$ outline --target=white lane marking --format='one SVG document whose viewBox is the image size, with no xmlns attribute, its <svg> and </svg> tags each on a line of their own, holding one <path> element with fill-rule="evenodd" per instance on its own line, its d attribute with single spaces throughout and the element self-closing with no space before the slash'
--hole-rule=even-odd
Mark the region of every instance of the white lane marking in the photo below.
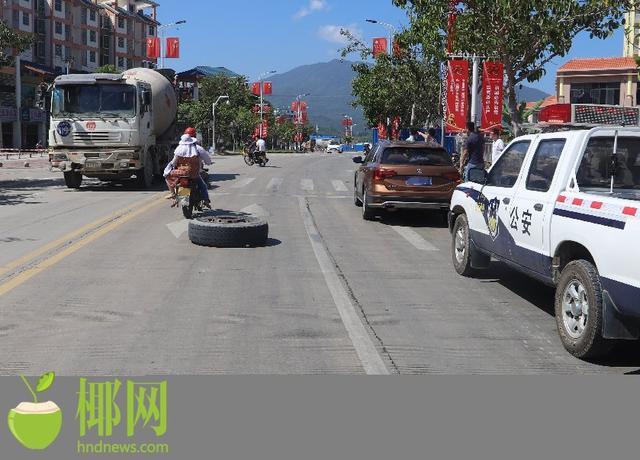
<svg viewBox="0 0 640 460">
<path fill-rule="evenodd" d="M 307 233 L 324 278 L 341 318 L 363 367 L 367 374 L 387 375 L 389 372 L 356 311 L 355 307 L 340 280 L 329 255 L 322 242 L 321 237 L 314 223 L 311 215 L 307 207 L 307 202 L 305 198 L 299 197 L 300 208 Z"/>
<path fill-rule="evenodd" d="M 347 192 L 348 190 L 345 184 L 340 180 L 334 180 L 333 179 L 332 184 L 334 188 L 337 192 Z"/>
<path fill-rule="evenodd" d="M 261 206 L 257 204 L 252 204 L 240 210 L 241 213 L 250 214 L 260 217 L 269 217 L 270 213 L 265 209 Z"/>
<path fill-rule="evenodd" d="M 247 178 L 239 180 L 239 181 L 232 186 L 232 188 L 236 189 L 243 188 L 255 181 L 255 178 L 251 177 L 249 178 Z"/>
<path fill-rule="evenodd" d="M 314 185 L 313 180 L 309 179 L 301 179 L 300 183 L 300 187 L 305 191 L 313 191 L 314 189 Z"/>
<path fill-rule="evenodd" d="M 424 239 L 423 237 L 413 230 L 407 227 L 397 226 L 392 226 L 393 230 L 394 230 L 403 237 L 417 249 L 423 251 L 438 251 L 438 248 Z"/>
<path fill-rule="evenodd" d="M 270 181 L 267 186 L 267 190 L 271 192 L 275 192 L 279 191 L 283 182 L 283 178 L 275 177 L 270 180 Z"/>
<path fill-rule="evenodd" d="M 189 220 L 185 219 L 167 224 L 168 228 L 177 240 L 182 236 L 182 234 L 188 231 Z"/>
</svg>

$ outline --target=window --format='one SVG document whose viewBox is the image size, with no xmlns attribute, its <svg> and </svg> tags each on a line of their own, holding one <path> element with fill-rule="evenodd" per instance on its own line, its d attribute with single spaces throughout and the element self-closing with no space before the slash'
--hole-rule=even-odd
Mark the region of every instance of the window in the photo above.
<svg viewBox="0 0 640 460">
<path fill-rule="evenodd" d="M 62 0 L 55 0 L 54 3 L 54 7 L 55 11 L 60 12 L 62 12 Z"/>
<path fill-rule="evenodd" d="M 89 13 L 89 20 L 93 22 L 97 21 L 96 20 L 96 11 L 94 10 L 90 10 Z"/>
<path fill-rule="evenodd" d="M 125 48 L 125 39 L 122 37 L 118 37 L 118 47 L 121 48 Z"/>
<path fill-rule="evenodd" d="M 61 22 L 57 22 L 56 20 L 55 25 L 55 33 L 58 35 L 62 35 L 63 31 L 63 27 Z"/>
<path fill-rule="evenodd" d="M 89 54 L 89 62 L 94 63 L 96 62 L 96 52 L 94 51 L 90 51 Z"/>
<path fill-rule="evenodd" d="M 609 190 L 611 185 L 611 179 L 614 162 L 613 158 L 614 140 L 613 136 L 607 137 L 592 137 L 589 141 L 576 175 L 580 189 L 597 188 Z M 615 162 L 614 189 L 640 189 L 640 137 L 619 137 Z"/>
<path fill-rule="evenodd" d="M 605 82 L 601 83 L 593 83 L 571 84 L 570 101 L 571 103 L 594 104 L 599 104 L 616 105 L 620 104 L 620 82 Z"/>
<path fill-rule="evenodd" d="M 384 150 L 381 161 L 382 164 L 395 165 L 408 165 L 431 166 L 452 166 L 451 158 L 445 150 L 440 148 L 418 148 L 392 147 Z"/>
<path fill-rule="evenodd" d="M 55 47 L 55 56 L 62 57 L 62 46 L 60 44 L 56 44 Z"/>
<path fill-rule="evenodd" d="M 89 32 L 89 41 L 92 42 L 96 42 L 97 40 L 97 36 L 96 31 L 92 30 L 90 31 Z"/>
<path fill-rule="evenodd" d="M 149 26 L 149 34 L 150 36 L 154 36 L 155 34 L 155 27 L 153 26 Z"/>
<path fill-rule="evenodd" d="M 516 182 L 523 164 L 530 142 L 528 140 L 514 143 L 506 150 L 503 153 L 495 165 L 491 170 L 488 177 L 487 184 L 491 186 L 510 188 L 514 186 Z"/>
<path fill-rule="evenodd" d="M 125 29 L 126 25 L 126 21 L 125 21 L 124 17 L 118 17 L 117 24 L 119 29 Z"/>
<path fill-rule="evenodd" d="M 124 68 L 125 64 L 125 61 L 123 57 L 118 57 L 117 59 L 117 63 L 118 67 L 123 68 Z"/>
<path fill-rule="evenodd" d="M 563 139 L 552 139 L 540 141 L 532 161 L 529 171 L 526 183 L 526 189 L 534 191 L 545 192 L 549 191 L 558 163 L 566 141 Z"/>
<path fill-rule="evenodd" d="M 23 25 L 28 26 L 30 25 L 30 15 L 28 14 L 23 12 L 22 17 L 22 21 Z"/>
</svg>

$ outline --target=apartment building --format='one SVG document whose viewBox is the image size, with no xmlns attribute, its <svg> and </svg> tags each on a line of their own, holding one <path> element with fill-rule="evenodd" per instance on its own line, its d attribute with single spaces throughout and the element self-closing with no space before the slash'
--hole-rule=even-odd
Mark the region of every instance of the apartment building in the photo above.
<svg viewBox="0 0 640 460">
<path fill-rule="evenodd" d="M 44 79 L 52 79 L 55 75 L 70 72 L 93 72 L 100 66 L 110 64 L 122 71 L 134 67 L 151 67 L 156 65 L 156 60 L 148 60 L 146 56 L 146 38 L 157 36 L 157 10 L 159 4 L 151 0 L 0 0 L 0 19 L 12 29 L 34 34 L 34 46 L 21 55 L 22 107 L 21 114 L 17 113 L 15 99 L 15 68 L 0 68 L 0 145 L 6 148 L 19 145 L 28 147 L 44 140 L 46 115 L 34 107 L 36 86 Z M 17 129 L 19 115 L 22 121 L 21 134 Z"/>
</svg>

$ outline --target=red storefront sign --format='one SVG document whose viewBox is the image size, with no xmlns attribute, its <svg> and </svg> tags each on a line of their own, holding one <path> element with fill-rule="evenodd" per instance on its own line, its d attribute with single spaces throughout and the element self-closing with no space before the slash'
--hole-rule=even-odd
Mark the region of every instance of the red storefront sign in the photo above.
<svg viewBox="0 0 640 460">
<path fill-rule="evenodd" d="M 468 100 L 469 74 L 469 62 L 465 60 L 451 60 L 448 62 L 447 83 L 447 105 L 446 128 L 446 132 L 460 132 L 464 130 L 466 126 L 469 105 Z"/>
<path fill-rule="evenodd" d="M 171 37 L 166 39 L 166 58 L 180 58 L 180 39 L 176 37 Z"/>
<path fill-rule="evenodd" d="M 386 53 L 388 44 L 387 38 L 381 37 L 379 38 L 374 38 L 373 41 L 373 54 L 374 58 L 378 56 L 380 54 Z"/>
<path fill-rule="evenodd" d="M 157 38 L 150 37 L 146 39 L 146 55 L 148 59 L 156 59 L 160 57 L 160 40 L 161 39 Z"/>
<path fill-rule="evenodd" d="M 481 125 L 483 130 L 488 131 L 494 128 L 500 128 L 502 125 L 503 101 L 503 90 L 504 68 L 503 64 L 499 62 L 488 61 L 484 63 L 483 78 L 482 105 L 483 103 Z"/>
<path fill-rule="evenodd" d="M 260 95 L 260 82 L 256 82 L 252 83 L 252 94 L 258 96 Z"/>
<path fill-rule="evenodd" d="M 263 94 L 266 95 L 272 95 L 272 82 L 264 82 L 263 85 Z"/>
</svg>

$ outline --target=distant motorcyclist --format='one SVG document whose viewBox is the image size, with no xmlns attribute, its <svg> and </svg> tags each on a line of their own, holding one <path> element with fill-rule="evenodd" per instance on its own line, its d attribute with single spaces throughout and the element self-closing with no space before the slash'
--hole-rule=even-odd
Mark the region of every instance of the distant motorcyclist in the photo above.
<svg viewBox="0 0 640 460">
<path fill-rule="evenodd" d="M 164 176 L 171 193 L 171 197 L 175 197 L 176 181 L 171 175 L 171 172 L 176 169 L 184 169 L 190 177 L 196 179 L 206 207 L 211 208 L 210 203 L 210 199 L 207 186 L 200 174 L 201 163 L 211 165 L 212 161 L 207 151 L 197 144 L 197 140 L 189 134 L 184 133 L 181 138 L 179 144 L 174 153 L 174 157 L 167 165 L 164 171 Z M 188 128 L 187 131 L 194 133 L 193 128 Z"/>
<path fill-rule="evenodd" d="M 256 141 L 256 147 L 258 154 L 259 155 L 263 157 L 265 161 L 265 163 L 269 161 L 266 154 L 266 144 L 265 140 L 261 137 Z"/>
</svg>

